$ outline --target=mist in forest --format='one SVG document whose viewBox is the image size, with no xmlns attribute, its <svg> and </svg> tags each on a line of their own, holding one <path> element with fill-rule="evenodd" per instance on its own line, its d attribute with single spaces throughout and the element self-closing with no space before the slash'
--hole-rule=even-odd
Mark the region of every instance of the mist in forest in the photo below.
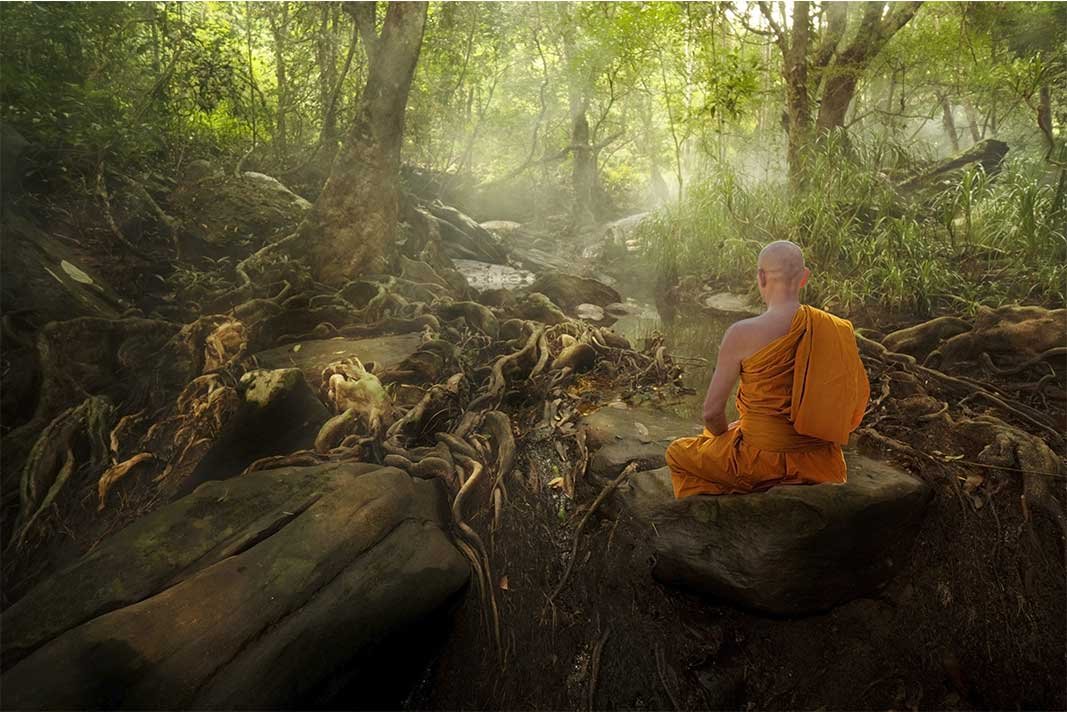
<svg viewBox="0 0 1067 712">
<path fill-rule="evenodd" d="M 1067 373 L 1067 3 L 1037 2 L 0 2 L 0 707 L 7 709 L 1066 709 Z"/>
</svg>

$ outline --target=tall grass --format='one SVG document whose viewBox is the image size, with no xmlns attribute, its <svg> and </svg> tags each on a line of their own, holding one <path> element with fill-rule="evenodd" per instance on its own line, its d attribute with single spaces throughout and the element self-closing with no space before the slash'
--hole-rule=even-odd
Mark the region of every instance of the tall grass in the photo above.
<svg viewBox="0 0 1067 712">
<path fill-rule="evenodd" d="M 898 150 L 875 146 L 851 146 L 848 152 L 833 147 L 811 161 L 809 190 L 791 196 L 785 186 L 750 181 L 726 172 L 693 187 L 682 202 L 658 212 L 639 227 L 639 237 L 662 273 L 673 277 L 692 273 L 731 290 L 753 289 L 756 258 L 762 246 L 775 239 L 789 239 L 803 246 L 812 273 L 805 299 L 844 314 L 860 312 L 922 316 L 943 312 L 968 312 L 980 304 L 995 305 L 1015 301 L 1063 306 L 1067 284 L 1067 211 L 1055 204 L 1056 182 L 1045 180 L 1048 165 L 1031 155 L 1008 158 L 996 176 L 986 175 L 980 167 L 971 168 L 942 187 L 917 194 L 902 195 L 887 174 L 898 174 L 908 160 Z"/>
</svg>

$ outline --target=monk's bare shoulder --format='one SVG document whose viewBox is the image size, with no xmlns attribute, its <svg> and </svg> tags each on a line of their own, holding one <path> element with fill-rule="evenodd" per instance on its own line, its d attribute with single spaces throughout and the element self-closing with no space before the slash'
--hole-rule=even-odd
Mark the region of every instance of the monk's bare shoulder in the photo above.
<svg viewBox="0 0 1067 712">
<path fill-rule="evenodd" d="M 766 330 L 760 320 L 760 316 L 741 320 L 731 325 L 724 334 L 721 349 L 735 355 L 738 359 L 742 359 L 757 350 Z"/>
</svg>

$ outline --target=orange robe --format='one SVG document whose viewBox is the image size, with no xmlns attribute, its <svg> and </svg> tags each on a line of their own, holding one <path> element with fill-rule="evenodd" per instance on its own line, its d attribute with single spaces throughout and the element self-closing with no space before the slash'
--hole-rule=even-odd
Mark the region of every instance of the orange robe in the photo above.
<svg viewBox="0 0 1067 712">
<path fill-rule="evenodd" d="M 789 332 L 742 361 L 736 403 L 740 418 L 723 435 L 715 436 L 705 429 L 703 435 L 678 439 L 667 448 L 666 460 L 671 472 L 675 495 L 679 498 L 700 494 L 742 493 L 761 490 L 780 484 L 843 483 L 846 479 L 846 467 L 841 447 L 861 421 L 869 398 L 869 382 L 860 357 L 851 323 L 805 304 L 796 312 Z"/>
</svg>

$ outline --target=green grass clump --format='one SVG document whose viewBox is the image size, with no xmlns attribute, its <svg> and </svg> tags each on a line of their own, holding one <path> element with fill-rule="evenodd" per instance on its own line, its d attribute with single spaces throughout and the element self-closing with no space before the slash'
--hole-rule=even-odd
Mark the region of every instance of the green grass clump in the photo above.
<svg viewBox="0 0 1067 712">
<path fill-rule="evenodd" d="M 1025 155 L 1007 159 L 998 175 L 986 175 L 980 167 L 971 167 L 939 188 L 903 195 L 885 173 L 896 173 L 902 160 L 898 152 L 854 145 L 848 152 L 832 148 L 811 161 L 809 190 L 791 195 L 786 185 L 747 181 L 732 173 L 722 173 L 693 187 L 682 202 L 659 211 L 639 227 L 639 237 L 661 273 L 671 279 L 692 273 L 727 289 L 753 289 L 756 258 L 763 246 L 774 239 L 790 239 L 803 247 L 813 274 L 805 298 L 841 314 L 867 312 L 924 317 L 943 312 L 971 312 L 980 304 L 994 306 L 1013 301 L 1063 306 L 1067 281 L 1067 212 L 1057 191 L 1056 176 L 1048 177 L 1048 165 L 1039 158 Z"/>
</svg>

